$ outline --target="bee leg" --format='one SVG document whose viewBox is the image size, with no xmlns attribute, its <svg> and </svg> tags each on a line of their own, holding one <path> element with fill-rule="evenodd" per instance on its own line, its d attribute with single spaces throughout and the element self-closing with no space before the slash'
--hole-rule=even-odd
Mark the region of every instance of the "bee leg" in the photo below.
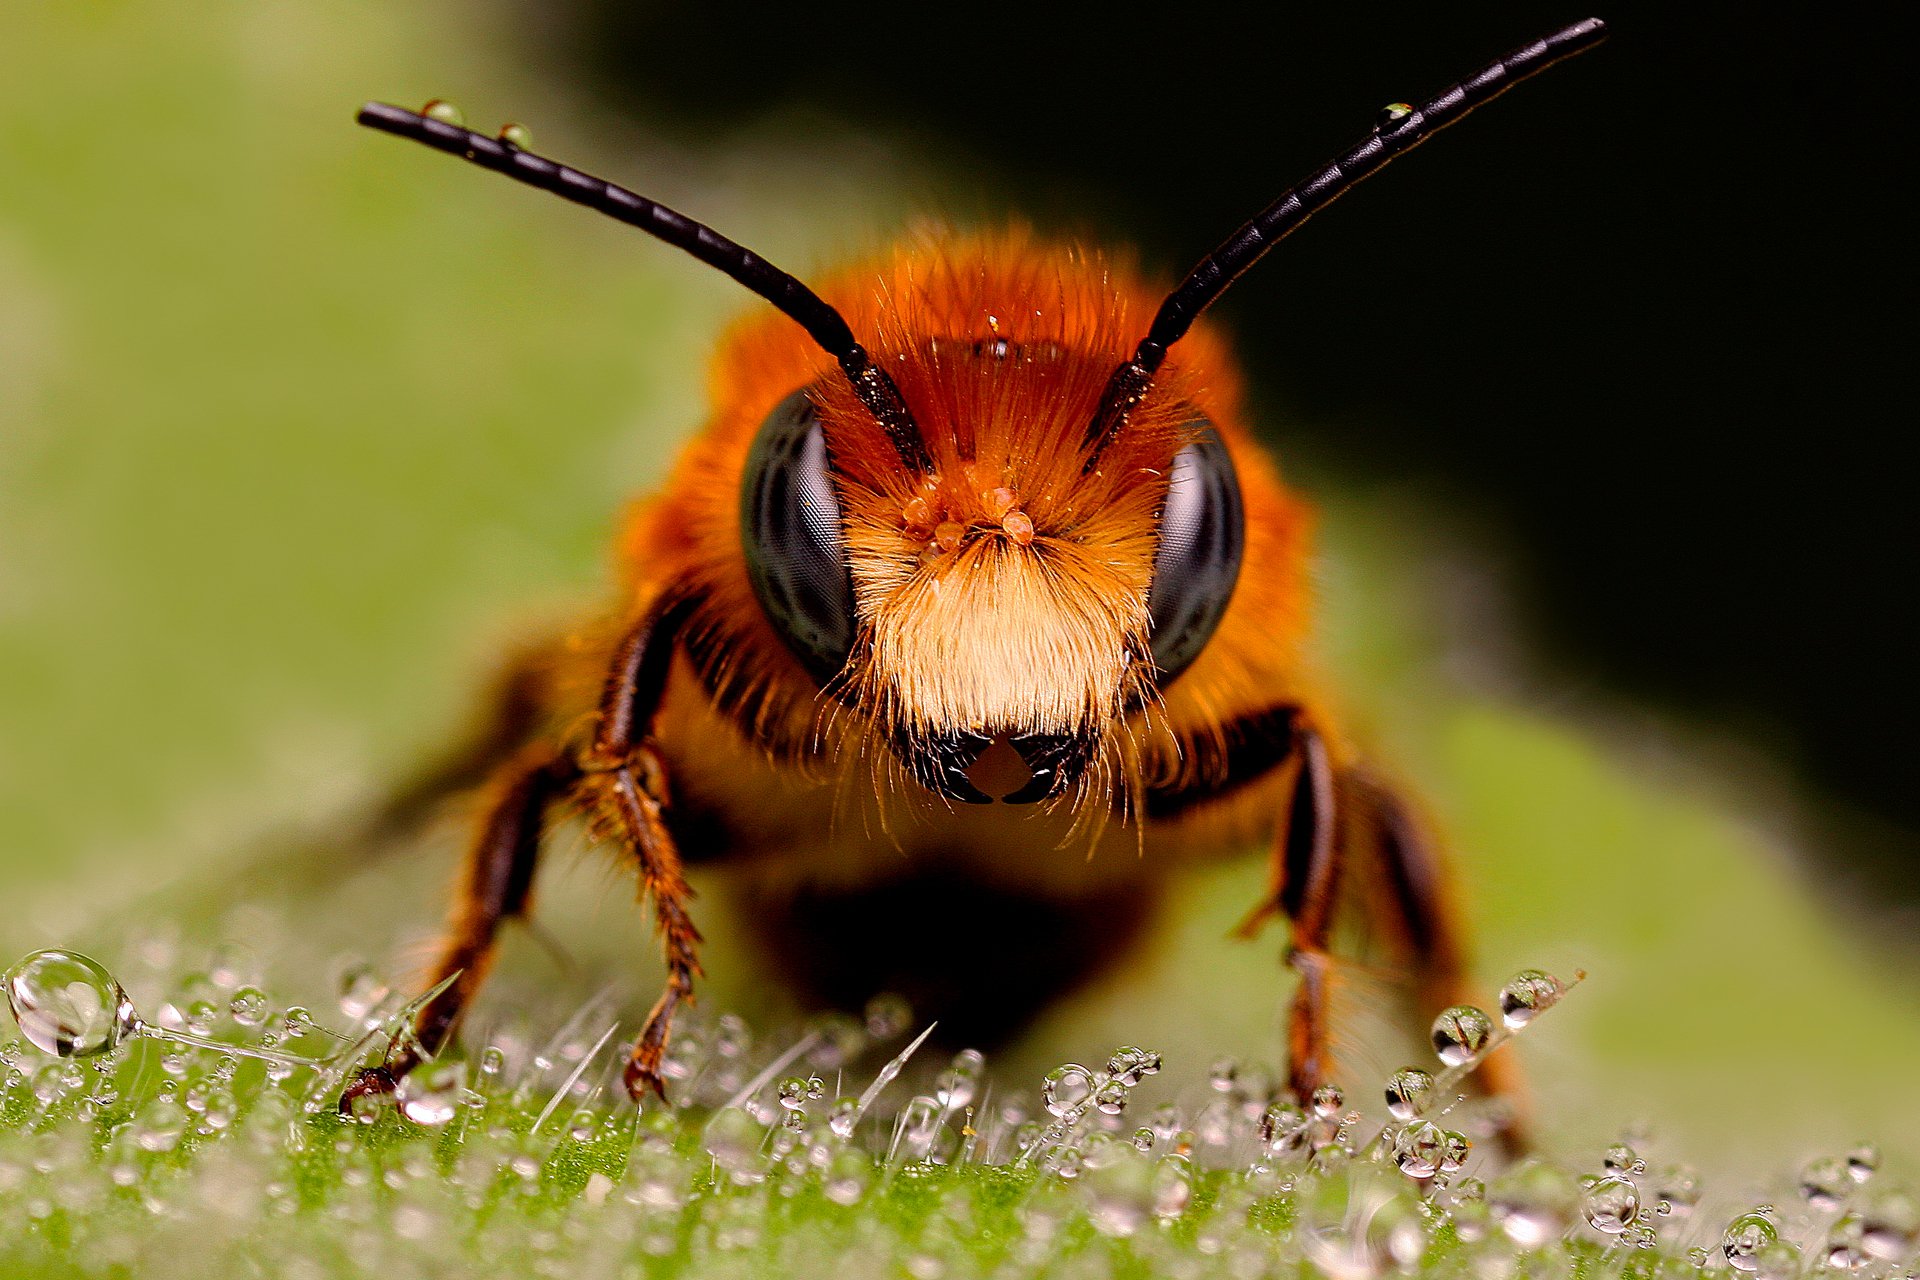
<svg viewBox="0 0 1920 1280">
<path fill-rule="evenodd" d="M 467 737 L 383 800 L 365 822 L 361 844 L 374 848 L 417 830 L 449 797 L 481 786 L 532 740 L 550 704 L 556 641 L 525 646 L 503 665 L 480 702 L 481 710 Z"/>
<path fill-rule="evenodd" d="M 686 910 L 692 894 L 686 882 L 679 850 L 665 822 L 668 794 L 665 762 L 646 736 L 665 687 L 678 631 L 691 612 L 693 600 L 684 594 L 671 593 L 653 606 L 621 642 L 609 672 L 592 743 L 582 763 L 583 801 L 598 830 L 617 841 L 634 857 L 644 896 L 651 898 L 667 971 L 664 989 L 648 1016 L 624 1071 L 624 1084 L 636 1102 L 649 1090 L 665 1098 L 661 1067 L 678 1005 L 692 1000 L 694 979 L 702 974 L 697 951 L 702 938 Z"/>
<path fill-rule="evenodd" d="M 528 749 L 509 766 L 498 771 L 497 789 L 473 846 L 456 898 L 445 942 L 432 971 L 428 989 L 452 978 L 453 982 L 418 1013 L 409 1037 L 397 1040 L 381 1065 L 363 1072 L 343 1095 L 340 1106 L 346 1112 L 354 1098 L 369 1092 L 391 1091 L 403 1075 L 442 1049 L 469 1000 L 483 982 L 492 961 L 498 929 L 504 919 L 523 914 L 529 901 L 546 811 L 574 784 L 579 772 L 567 757 L 547 749 Z"/>
<path fill-rule="evenodd" d="M 1290 922 L 1291 936 L 1287 959 L 1300 978 L 1288 1016 L 1289 1084 L 1302 1103 L 1326 1080 L 1330 1065 L 1331 1034 L 1329 1012 L 1333 959 L 1330 950 L 1343 863 L 1336 811 L 1336 783 L 1328 751 L 1319 733 L 1298 719 L 1293 728 L 1292 779 L 1287 795 L 1284 825 L 1277 834 L 1274 855 L 1277 885 L 1274 900 Z"/>
<path fill-rule="evenodd" d="M 1391 934 L 1418 977 L 1418 993 L 1425 1015 L 1472 1000 L 1460 911 L 1450 890 L 1452 881 L 1441 852 L 1417 817 L 1387 784 L 1363 768 L 1344 772 L 1341 785 L 1382 874 L 1373 878 L 1379 899 L 1374 916 Z M 1479 1063 L 1471 1078 L 1484 1093 L 1506 1104 L 1500 1137 L 1511 1153 L 1526 1147 L 1523 1112 L 1523 1083 L 1511 1054 L 1495 1054 Z"/>
</svg>

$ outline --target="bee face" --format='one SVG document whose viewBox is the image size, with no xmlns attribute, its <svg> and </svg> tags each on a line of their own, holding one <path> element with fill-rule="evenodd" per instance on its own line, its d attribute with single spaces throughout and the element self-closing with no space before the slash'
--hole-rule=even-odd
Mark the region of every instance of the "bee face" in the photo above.
<svg viewBox="0 0 1920 1280">
<path fill-rule="evenodd" d="M 1136 419 L 1119 445 L 1093 466 L 1084 439 L 1094 400 L 1115 362 L 1109 351 L 1075 351 L 1056 340 L 1022 343 L 991 337 L 926 340 L 892 362 L 935 468 L 924 475 L 874 463 L 874 451 L 860 448 L 861 411 L 836 404 L 831 385 L 803 387 L 779 401 L 758 428 L 741 481 L 741 532 L 750 581 L 763 613 L 816 683 L 872 722 L 911 778 L 950 801 L 1027 803 L 1067 794 L 1105 754 L 1126 716 L 1154 697 L 1202 652 L 1234 592 L 1244 541 L 1244 515 L 1232 460 L 1206 415 L 1176 398 Z"/>
</svg>

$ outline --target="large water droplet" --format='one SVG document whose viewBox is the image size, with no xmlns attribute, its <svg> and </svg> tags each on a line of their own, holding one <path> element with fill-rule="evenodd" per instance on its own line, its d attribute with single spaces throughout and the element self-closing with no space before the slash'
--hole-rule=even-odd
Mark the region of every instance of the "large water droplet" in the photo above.
<svg viewBox="0 0 1920 1280">
<path fill-rule="evenodd" d="M 1386 1104 L 1391 1115 L 1402 1122 L 1411 1119 L 1424 1108 L 1436 1085 L 1432 1074 L 1417 1068 L 1406 1068 L 1395 1072 L 1388 1080 L 1384 1090 Z"/>
<path fill-rule="evenodd" d="M 1061 1117 L 1084 1106 L 1092 1094 L 1094 1087 L 1093 1075 L 1085 1066 L 1069 1063 L 1053 1069 L 1045 1077 L 1042 1093 L 1046 1109 L 1056 1117 Z"/>
<path fill-rule="evenodd" d="M 1723 1233 L 1721 1243 L 1722 1252 L 1728 1263 L 1737 1270 L 1751 1272 L 1757 1269 L 1756 1257 L 1764 1249 L 1778 1242 L 1779 1236 L 1777 1225 L 1764 1213 L 1756 1210 L 1738 1216 L 1731 1221 Z"/>
<path fill-rule="evenodd" d="M 1503 1021 L 1509 1029 L 1517 1029 L 1527 1024 L 1539 1013 L 1553 1006 L 1562 996 L 1563 988 L 1558 979 L 1542 970 L 1528 969 L 1516 974 L 1504 985 L 1499 994 L 1499 1007 Z"/>
<path fill-rule="evenodd" d="M 1523 1249 L 1539 1248 L 1560 1236 L 1570 1223 L 1578 1192 L 1571 1178 L 1559 1169 L 1537 1162 L 1529 1162 L 1502 1175 L 1489 1190 L 1488 1201 L 1492 1213 L 1511 1242 Z"/>
<path fill-rule="evenodd" d="M 140 1018 L 125 991 L 104 967 L 82 954 L 52 949 L 30 953 L 6 972 L 5 983 L 9 1007 L 25 1038 L 46 1053 L 62 1057 L 81 1057 L 110 1051 L 140 1029 Z"/>
<path fill-rule="evenodd" d="M 449 101 L 438 99 L 431 99 L 422 108 L 421 114 L 430 119 L 456 126 L 464 126 L 464 116 L 458 107 Z"/>
<path fill-rule="evenodd" d="M 984 1055 L 973 1049 L 962 1049 L 937 1080 L 935 1096 L 945 1109 L 954 1110 L 969 1105 L 976 1096 L 985 1065 Z"/>
<path fill-rule="evenodd" d="M 1480 1009 L 1467 1005 L 1457 1005 L 1443 1011 L 1434 1021 L 1431 1031 L 1431 1040 L 1437 1055 L 1447 1066 L 1459 1066 L 1471 1061 L 1484 1051 L 1493 1031 L 1491 1020 Z"/>
<path fill-rule="evenodd" d="M 1835 1156 L 1813 1160 L 1802 1170 L 1799 1181 L 1799 1191 L 1809 1206 L 1821 1212 L 1838 1210 L 1856 1186 L 1844 1159 Z"/>
<path fill-rule="evenodd" d="M 414 1123 L 428 1127 L 445 1126 L 458 1112 L 466 1086 L 465 1063 L 447 1060 L 423 1064 L 403 1077 L 395 1088 L 395 1100 L 401 1114 Z"/>
<path fill-rule="evenodd" d="M 1637 1187 L 1624 1177 L 1607 1176 L 1598 1179 L 1587 1189 L 1582 1201 L 1582 1211 L 1588 1223 L 1597 1230 L 1607 1235 L 1619 1235 L 1633 1225 L 1640 1212 L 1640 1200 Z"/>
</svg>

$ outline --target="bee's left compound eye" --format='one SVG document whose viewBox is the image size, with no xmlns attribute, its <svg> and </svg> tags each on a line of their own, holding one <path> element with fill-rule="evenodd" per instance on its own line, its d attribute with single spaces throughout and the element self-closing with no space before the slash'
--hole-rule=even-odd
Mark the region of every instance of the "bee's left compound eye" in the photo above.
<svg viewBox="0 0 1920 1280">
<path fill-rule="evenodd" d="M 1151 652 L 1163 688 L 1197 657 L 1213 634 L 1231 598 L 1240 570 L 1245 537 L 1242 499 L 1231 458 L 1213 426 L 1202 421 L 1200 435 L 1176 454 L 1161 518 L 1148 602 L 1152 621 Z"/>
<path fill-rule="evenodd" d="M 840 506 L 831 475 L 823 430 L 813 404 L 803 389 L 783 400 L 764 421 L 747 460 L 741 494 L 742 539 L 751 583 L 763 610 L 784 641 L 819 683 L 825 684 L 842 670 L 851 648 L 855 625 L 852 588 L 844 552 Z"/>
</svg>

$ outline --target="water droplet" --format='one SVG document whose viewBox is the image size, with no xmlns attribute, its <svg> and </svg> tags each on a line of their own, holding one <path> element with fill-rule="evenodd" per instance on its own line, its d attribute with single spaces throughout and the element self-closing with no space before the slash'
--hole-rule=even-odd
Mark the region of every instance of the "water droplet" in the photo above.
<svg viewBox="0 0 1920 1280">
<path fill-rule="evenodd" d="M 975 1099 L 985 1066 L 984 1055 L 973 1049 L 963 1049 L 956 1055 L 947 1069 L 940 1076 L 936 1085 L 936 1097 L 945 1109 L 954 1110 L 968 1105 Z"/>
<path fill-rule="evenodd" d="M 1077 1064 L 1066 1064 L 1052 1070 L 1045 1078 L 1042 1091 L 1043 1101 L 1048 1111 L 1056 1117 L 1062 1117 L 1083 1107 L 1092 1095 L 1094 1084 L 1092 1073 L 1084 1066 Z"/>
<path fill-rule="evenodd" d="M 837 1204 L 850 1207 L 858 1203 L 864 1195 L 872 1177 L 872 1167 L 870 1159 L 862 1153 L 850 1150 L 842 1150 L 833 1157 L 823 1189 L 827 1198 Z"/>
<path fill-rule="evenodd" d="M 1619 1235 L 1635 1222 L 1641 1212 L 1638 1188 L 1631 1181 L 1619 1176 L 1607 1176 L 1598 1179 L 1587 1189 L 1582 1199 L 1582 1212 L 1588 1223 L 1597 1230 L 1607 1235 Z"/>
<path fill-rule="evenodd" d="M 433 120 L 458 127 L 464 126 L 464 117 L 459 108 L 446 100 L 432 99 L 425 104 L 421 111 L 421 115 Z"/>
<path fill-rule="evenodd" d="M 363 963 L 349 965 L 340 975 L 338 986 L 338 1005 L 346 1017 L 357 1022 L 371 1014 L 380 1003 L 389 994 L 390 988 L 373 966 Z"/>
<path fill-rule="evenodd" d="M 1920 1236 L 1920 1205 L 1909 1195 L 1903 1192 L 1889 1192 L 1873 1198 L 1861 1211 L 1862 1232 L 1861 1241 L 1863 1249 L 1875 1259 L 1886 1262 L 1897 1262 L 1908 1258 Z"/>
<path fill-rule="evenodd" d="M 1311 1107 L 1315 1114 L 1323 1118 L 1329 1118 L 1339 1114 L 1345 1105 L 1344 1092 L 1336 1085 L 1329 1083 L 1320 1085 L 1314 1089 L 1311 1098 Z"/>
<path fill-rule="evenodd" d="M 235 1023 L 243 1027 L 259 1027 L 265 1020 L 269 1005 L 265 994 L 260 988 L 253 986 L 243 986 L 234 992 L 229 1002 L 229 1013 Z"/>
<path fill-rule="evenodd" d="M 1881 1157 L 1878 1147 L 1870 1144 L 1864 1144 L 1851 1150 L 1846 1157 L 1849 1173 L 1856 1183 L 1866 1183 L 1879 1167 Z"/>
<path fill-rule="evenodd" d="M 1516 974 L 1504 985 L 1499 994 L 1499 1006 L 1503 1022 L 1510 1029 L 1517 1029 L 1526 1025 L 1539 1013 L 1555 1005 L 1565 991 L 1558 979 L 1542 970 L 1528 969 Z"/>
<path fill-rule="evenodd" d="M 856 1124 L 860 1111 L 859 1099 L 854 1097 L 842 1097 L 835 1102 L 829 1114 L 828 1121 L 829 1129 L 837 1136 L 844 1140 L 850 1137 Z"/>
<path fill-rule="evenodd" d="M 1109 1237 L 1128 1237 L 1134 1235 L 1149 1219 L 1154 1207 L 1154 1166 L 1148 1161 L 1136 1155 L 1091 1169 L 1082 1183 L 1090 1197 L 1089 1219 L 1096 1230 Z"/>
<path fill-rule="evenodd" d="M 911 1006 L 903 996 L 890 993 L 882 993 L 869 1000 L 864 1011 L 868 1034 L 876 1039 L 885 1040 L 899 1036 L 906 1030 L 912 1019 Z"/>
<path fill-rule="evenodd" d="M 1210 1069 L 1208 1079 L 1210 1087 L 1218 1092 L 1225 1093 L 1233 1091 L 1238 1084 L 1239 1074 L 1239 1065 L 1233 1058 L 1222 1058 L 1214 1063 Z"/>
<path fill-rule="evenodd" d="M 1471 1061 L 1485 1050 L 1493 1029 L 1490 1019 L 1480 1009 L 1467 1005 L 1457 1005 L 1443 1011 L 1432 1024 L 1431 1039 L 1437 1056 L 1447 1066 L 1459 1066 Z"/>
<path fill-rule="evenodd" d="M 1390 131 L 1413 113 L 1410 103 L 1396 102 L 1386 105 L 1379 114 L 1376 121 L 1376 131 Z"/>
<path fill-rule="evenodd" d="M 25 1038 L 42 1051 L 61 1057 L 87 1056 L 113 1050 L 128 1037 L 138 1033 L 141 1023 L 129 997 L 107 969 L 84 955 L 58 950 L 40 950 L 25 957 L 5 973 L 5 983 L 9 1007 Z"/>
<path fill-rule="evenodd" d="M 525 126 L 517 122 L 508 122 L 501 126 L 498 135 L 500 141 L 517 149 L 524 150 L 530 149 L 532 145 L 530 130 Z"/>
<path fill-rule="evenodd" d="M 1144 1154 L 1151 1152 L 1156 1141 L 1155 1132 L 1151 1128 L 1141 1127 L 1135 1130 L 1131 1139 L 1132 1143 L 1137 1150 Z"/>
<path fill-rule="evenodd" d="M 804 1108 L 810 1088 L 806 1079 L 798 1077 L 787 1077 L 779 1082 L 777 1089 L 778 1104 L 786 1110 L 795 1111 Z"/>
<path fill-rule="evenodd" d="M 720 1167 L 737 1178 L 758 1171 L 762 1131 L 749 1115 L 737 1108 L 728 1108 L 717 1113 L 707 1126 L 703 1146 Z"/>
<path fill-rule="evenodd" d="M 401 1078 L 395 1090 L 395 1101 L 401 1114 L 414 1123 L 428 1128 L 446 1125 L 457 1113 L 466 1084 L 465 1063 L 449 1060 L 441 1060 L 423 1064 Z"/>
<path fill-rule="evenodd" d="M 1107 1074 L 1127 1088 L 1137 1086 L 1144 1077 L 1158 1073 L 1162 1065 L 1161 1054 L 1130 1045 L 1122 1047 L 1111 1056 L 1107 1064 Z"/>
<path fill-rule="evenodd" d="M 1435 1087 L 1434 1077 L 1424 1070 L 1409 1067 L 1395 1072 L 1387 1081 L 1384 1091 L 1387 1108 L 1393 1117 L 1402 1121 L 1409 1120 L 1423 1110 Z"/>
<path fill-rule="evenodd" d="M 1538 1162 L 1529 1162 L 1504 1174 L 1489 1188 L 1488 1202 L 1493 1215 L 1510 1241 L 1521 1249 L 1537 1249 L 1562 1236 L 1571 1221 L 1577 1198 L 1577 1189 L 1569 1176 L 1557 1168 Z"/>
<path fill-rule="evenodd" d="M 1280 1102 L 1267 1108 L 1262 1118 L 1260 1126 L 1261 1136 L 1271 1154 L 1286 1156 L 1300 1153 L 1307 1145 L 1310 1122 L 1306 1113 L 1298 1107 Z"/>
<path fill-rule="evenodd" d="M 159 1154 L 172 1150 L 184 1135 L 189 1121 L 186 1111 L 171 1098 L 163 1095 L 155 1098 L 140 1113 L 135 1126 L 135 1141 L 141 1149 Z"/>
<path fill-rule="evenodd" d="M 1745 1272 L 1754 1272 L 1757 1266 L 1756 1257 L 1761 1251 L 1779 1240 L 1778 1227 L 1764 1212 L 1756 1210 L 1735 1217 L 1726 1228 L 1721 1238 L 1721 1250 L 1728 1263 L 1735 1269 Z"/>
<path fill-rule="evenodd" d="M 1417 1179 L 1431 1178 L 1438 1172 L 1446 1150 L 1445 1133 L 1430 1121 L 1407 1125 L 1396 1137 L 1393 1146 L 1394 1164 L 1407 1176 Z"/>
<path fill-rule="evenodd" d="M 1127 1100 L 1127 1088 L 1119 1080 L 1108 1079 L 1099 1083 L 1093 1094 L 1094 1105 L 1101 1113 L 1109 1115 L 1117 1115 L 1124 1111 Z"/>
<path fill-rule="evenodd" d="M 1856 1185 L 1843 1158 L 1828 1157 L 1810 1161 L 1802 1171 L 1799 1180 L 1799 1191 L 1810 1207 L 1822 1212 L 1831 1212 L 1838 1209 L 1852 1193 Z"/>
</svg>

